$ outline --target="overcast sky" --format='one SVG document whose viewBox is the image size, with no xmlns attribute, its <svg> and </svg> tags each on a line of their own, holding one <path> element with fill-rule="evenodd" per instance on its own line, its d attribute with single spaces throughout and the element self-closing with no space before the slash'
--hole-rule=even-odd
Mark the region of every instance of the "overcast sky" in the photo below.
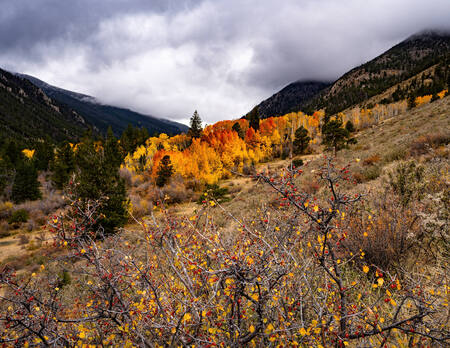
<svg viewBox="0 0 450 348">
<path fill-rule="evenodd" d="M 351 68 L 371 59 L 412 34 L 428 28 L 450 28 L 450 0 L 207 0 L 203 1 L 135 0 L 0 0 L 0 68 L 33 75 L 53 85 L 94 96 L 102 102 L 131 108 L 137 111 L 186 123 L 196 108 L 205 122 L 210 123 L 223 119 L 237 118 L 290 82 L 303 79 L 334 80 Z"/>
</svg>

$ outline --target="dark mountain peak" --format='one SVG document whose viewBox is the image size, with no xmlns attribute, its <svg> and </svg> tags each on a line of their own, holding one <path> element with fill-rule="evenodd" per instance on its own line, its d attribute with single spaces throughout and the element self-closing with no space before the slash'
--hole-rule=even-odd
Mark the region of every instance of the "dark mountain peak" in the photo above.
<svg viewBox="0 0 450 348">
<path fill-rule="evenodd" d="M 265 118 L 273 116 L 280 116 L 290 112 L 297 111 L 302 108 L 302 106 L 306 104 L 321 91 L 325 88 L 329 86 L 328 82 L 309 80 L 299 80 L 286 86 L 278 92 L 262 102 L 258 106 L 258 111 L 261 118 Z"/>
<path fill-rule="evenodd" d="M 435 40 L 439 40 L 443 39 L 450 38 L 450 29 L 448 28 L 444 28 L 440 29 L 426 29 L 412 35 L 402 42 L 426 41 Z"/>
</svg>

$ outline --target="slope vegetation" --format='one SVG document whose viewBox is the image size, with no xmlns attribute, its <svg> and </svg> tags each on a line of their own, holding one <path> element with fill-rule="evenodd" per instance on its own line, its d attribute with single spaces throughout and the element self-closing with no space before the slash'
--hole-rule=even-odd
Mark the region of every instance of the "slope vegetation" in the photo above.
<svg viewBox="0 0 450 348">
<path fill-rule="evenodd" d="M 79 138 L 88 127 L 88 124 L 82 116 L 64 105 L 50 98 L 40 89 L 27 80 L 18 77 L 6 71 L 0 69 L 0 137 L 11 137 L 23 141 L 34 140 L 44 138 L 48 133 L 55 141 L 68 140 L 75 140 Z"/>
</svg>

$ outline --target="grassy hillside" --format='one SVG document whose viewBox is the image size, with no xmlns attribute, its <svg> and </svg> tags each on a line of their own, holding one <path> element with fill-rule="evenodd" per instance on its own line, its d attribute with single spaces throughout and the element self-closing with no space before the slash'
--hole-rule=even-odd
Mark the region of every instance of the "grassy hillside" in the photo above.
<svg viewBox="0 0 450 348">
<path fill-rule="evenodd" d="M 441 84 L 448 84 L 449 76 L 450 33 L 427 32 L 420 34 L 414 35 L 372 60 L 351 70 L 340 78 L 329 88 L 311 102 L 310 106 L 316 108 L 326 108 L 329 114 L 334 114 L 356 104 L 359 104 L 395 85 L 414 76 L 436 64 L 440 64 L 443 76 Z"/>
</svg>

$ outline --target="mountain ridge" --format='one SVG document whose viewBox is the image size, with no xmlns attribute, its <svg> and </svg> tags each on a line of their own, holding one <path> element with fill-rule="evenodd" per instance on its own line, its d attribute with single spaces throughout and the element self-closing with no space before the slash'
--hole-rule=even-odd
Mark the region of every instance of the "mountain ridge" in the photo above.
<svg viewBox="0 0 450 348">
<path fill-rule="evenodd" d="M 43 90 L 33 84 L 29 81 L 19 77 L 5 70 L 0 69 L 0 135 L 3 137 L 14 138 L 22 142 L 28 142 L 44 138 L 48 133 L 56 142 L 64 140 L 75 141 L 80 138 L 85 131 L 89 128 L 89 124 L 84 117 L 73 110 L 47 96 Z"/>
<path fill-rule="evenodd" d="M 265 118 L 275 116 L 279 116 L 291 112 L 296 111 L 304 105 L 306 104 L 322 90 L 331 84 L 328 82 L 313 80 L 298 80 L 287 85 L 270 97 L 264 100 L 257 105 L 258 113 L 261 118 Z"/>
<path fill-rule="evenodd" d="M 88 121 L 94 125 L 104 134 L 109 126 L 111 126 L 115 135 L 119 137 L 129 124 L 135 126 L 147 128 L 150 134 L 161 133 L 166 133 L 172 135 L 187 131 L 188 127 L 180 123 L 157 117 L 150 115 L 145 115 L 127 108 L 110 105 L 99 102 L 97 98 L 84 94 L 64 89 L 50 84 L 33 76 L 24 74 L 16 74 L 22 77 L 29 80 L 44 91 L 52 98 L 60 102 L 65 104 L 85 117 Z"/>
<path fill-rule="evenodd" d="M 450 30 L 437 29 L 428 29 L 409 36 L 405 39 L 379 55 L 368 61 L 353 68 L 331 83 L 316 81 L 311 81 L 321 84 L 317 85 L 312 84 L 308 86 L 308 81 L 297 81 L 289 84 L 279 91 L 257 105 L 260 117 L 278 116 L 286 113 L 301 111 L 309 114 L 316 110 L 325 109 L 328 114 L 334 114 L 356 105 L 360 104 L 398 84 L 437 64 L 446 72 L 450 61 Z M 312 88 L 309 90 L 301 90 L 296 94 L 293 87 L 301 83 L 305 84 L 301 87 Z M 267 110 L 274 111 L 271 115 Z"/>
</svg>

